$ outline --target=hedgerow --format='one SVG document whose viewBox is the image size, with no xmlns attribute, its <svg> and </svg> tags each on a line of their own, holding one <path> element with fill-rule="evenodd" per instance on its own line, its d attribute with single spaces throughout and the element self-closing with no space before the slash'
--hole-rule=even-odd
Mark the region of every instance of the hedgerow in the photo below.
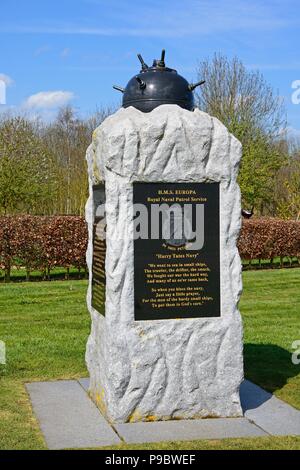
<svg viewBox="0 0 300 470">
<path fill-rule="evenodd" d="M 46 278 L 54 267 L 64 268 L 68 271 L 72 266 L 80 269 L 86 269 L 87 228 L 83 217 L 77 216 L 26 216 L 0 216 L 0 269 L 5 273 L 5 279 L 9 280 L 12 267 L 25 268 L 28 279 L 32 270 L 40 270 Z M 255 218 L 248 220 L 244 220 L 238 244 L 240 255 L 243 260 L 272 260 L 277 257 L 300 258 L 300 222 L 273 218 Z"/>
<path fill-rule="evenodd" d="M 6 280 L 9 280 L 12 267 L 25 267 L 28 276 L 32 270 L 40 270 L 46 276 L 55 267 L 63 267 L 68 270 L 70 267 L 85 268 L 86 264 L 85 258 L 85 254 L 87 246 L 87 231 L 86 224 L 82 216 L 59 216 L 47 217 L 27 216 L 0 217 L 0 268 L 4 271 Z"/>
<path fill-rule="evenodd" d="M 238 244 L 240 255 L 243 260 L 272 260 L 277 257 L 283 258 L 286 257 L 292 258 L 300 256 L 300 222 L 292 220 L 284 220 L 276 218 L 254 218 L 249 220 L 244 220 Z"/>
</svg>

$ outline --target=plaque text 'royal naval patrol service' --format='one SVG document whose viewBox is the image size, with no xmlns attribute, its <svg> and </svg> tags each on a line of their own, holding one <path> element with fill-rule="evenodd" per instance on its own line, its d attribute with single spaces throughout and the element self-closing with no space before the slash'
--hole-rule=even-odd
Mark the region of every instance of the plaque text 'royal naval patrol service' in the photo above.
<svg viewBox="0 0 300 470">
<path fill-rule="evenodd" d="M 212 317 L 220 317 L 220 238 L 219 215 L 219 183 L 133 183 L 133 199 L 135 215 L 134 246 L 134 276 L 135 320 L 153 320 L 183 318 Z"/>
</svg>

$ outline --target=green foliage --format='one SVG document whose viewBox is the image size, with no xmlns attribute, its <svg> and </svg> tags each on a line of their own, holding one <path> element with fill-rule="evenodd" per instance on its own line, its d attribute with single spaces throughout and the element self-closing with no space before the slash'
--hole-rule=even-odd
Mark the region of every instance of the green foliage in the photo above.
<svg viewBox="0 0 300 470">
<path fill-rule="evenodd" d="M 292 218 L 298 220 L 300 219 L 300 155 L 296 155 L 290 158 L 287 166 L 282 176 L 282 190 L 278 202 L 277 210 L 280 217 L 287 219 Z"/>
<path fill-rule="evenodd" d="M 287 159 L 286 153 L 282 152 L 279 146 L 272 142 L 269 137 L 259 132 L 253 133 L 252 138 L 244 143 L 243 148 L 243 155 L 238 180 L 241 189 L 243 205 L 247 207 L 256 207 L 256 213 L 272 213 L 274 197 L 274 186 L 278 172 L 286 163 Z M 239 132 L 235 135 L 239 138 Z"/>
<path fill-rule="evenodd" d="M 246 208 L 254 206 L 257 214 L 262 214 L 266 213 L 274 215 L 274 186 L 277 174 L 280 168 L 286 164 L 287 154 L 286 146 L 282 145 L 281 137 L 285 126 L 285 112 L 282 102 L 258 71 L 249 71 L 238 58 L 229 59 L 224 56 L 215 54 L 212 60 L 204 60 L 199 65 L 198 72 L 199 78 L 206 80 L 197 97 L 197 103 L 201 109 L 218 118 L 241 142 L 243 146 L 243 154 L 239 178 L 241 188 L 243 204 Z"/>
<path fill-rule="evenodd" d="M 91 139 L 91 133 L 87 123 L 76 118 L 73 108 L 67 107 L 60 110 L 56 120 L 45 127 L 43 134 L 44 141 L 46 145 L 55 154 L 55 162 L 57 169 L 57 190 L 52 205 L 56 213 L 63 214 L 83 214 L 84 208 L 88 193 L 88 186 L 87 171 L 85 159 L 85 153 Z"/>
<path fill-rule="evenodd" d="M 55 120 L 43 127 L 43 140 L 49 151 L 53 152 L 57 171 L 57 189 L 46 213 L 49 214 L 64 214 L 69 215 L 74 214 L 83 215 L 88 194 L 88 184 L 86 160 L 85 159 L 86 151 L 91 142 L 93 130 L 112 112 L 108 109 L 103 109 L 97 112 L 92 116 L 86 119 L 79 119 L 71 107 L 65 107 L 60 110 Z"/>
<path fill-rule="evenodd" d="M 34 125 L 24 118 L 18 117 L 5 120 L 0 123 L 0 211 L 5 214 L 11 213 L 28 212 L 37 212 L 44 203 L 51 198 L 53 191 L 55 191 L 55 174 L 52 157 L 38 135 Z"/>
<path fill-rule="evenodd" d="M 88 194 L 88 183 L 86 163 L 85 158 L 86 150 L 91 141 L 92 132 L 112 110 L 106 109 L 98 110 L 94 115 L 85 119 L 79 119 L 71 107 L 61 108 L 54 122 L 44 123 L 39 120 L 33 121 L 23 116 L 13 117 L 5 116 L 0 119 L 0 215 L 24 213 L 35 215 L 74 214 L 83 215 Z"/>
</svg>

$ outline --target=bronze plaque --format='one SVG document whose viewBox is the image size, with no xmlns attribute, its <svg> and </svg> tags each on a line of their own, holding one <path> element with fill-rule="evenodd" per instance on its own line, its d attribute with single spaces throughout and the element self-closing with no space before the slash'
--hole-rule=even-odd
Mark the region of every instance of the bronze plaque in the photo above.
<svg viewBox="0 0 300 470">
<path fill-rule="evenodd" d="M 135 320 L 157 320 L 183 318 L 220 317 L 220 245 L 219 200 L 219 183 L 133 183 L 133 200 L 135 209 L 134 222 L 135 226 L 134 241 L 134 284 Z"/>
<path fill-rule="evenodd" d="M 94 212 L 93 241 L 93 254 L 92 277 L 92 307 L 100 313 L 100 314 L 105 315 L 105 288 L 106 284 L 105 267 L 106 250 L 105 227 L 105 211 L 104 207 L 105 203 L 105 187 L 103 183 L 102 185 L 93 186 Z"/>
</svg>

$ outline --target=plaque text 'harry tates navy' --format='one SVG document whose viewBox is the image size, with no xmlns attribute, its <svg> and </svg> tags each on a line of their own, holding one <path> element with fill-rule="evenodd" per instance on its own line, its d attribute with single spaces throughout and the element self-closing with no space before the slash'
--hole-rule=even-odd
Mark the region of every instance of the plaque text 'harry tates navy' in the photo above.
<svg viewBox="0 0 300 470">
<path fill-rule="evenodd" d="M 133 183 L 133 201 L 135 209 L 134 262 L 134 286 L 135 320 L 157 320 L 183 318 L 220 317 L 220 233 L 219 210 L 219 183 Z"/>
</svg>

